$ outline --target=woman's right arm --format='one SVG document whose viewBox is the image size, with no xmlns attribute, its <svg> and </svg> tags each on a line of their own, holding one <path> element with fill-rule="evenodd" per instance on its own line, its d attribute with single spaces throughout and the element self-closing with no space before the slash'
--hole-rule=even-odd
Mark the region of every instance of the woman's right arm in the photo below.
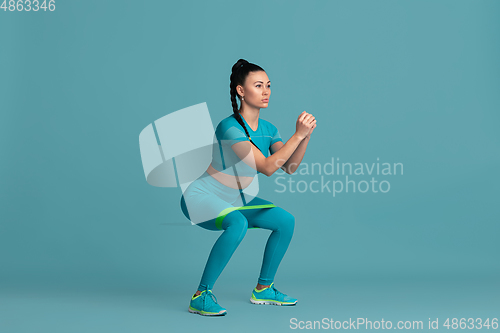
<svg viewBox="0 0 500 333">
<path fill-rule="evenodd" d="M 282 167 L 295 151 L 301 142 L 306 136 L 315 122 L 314 116 L 304 112 L 297 118 L 296 131 L 292 136 L 280 149 L 270 156 L 266 158 L 261 152 L 261 151 L 248 141 L 243 141 L 237 143 L 231 146 L 241 160 L 258 171 L 267 176 L 271 176 L 275 172 Z"/>
</svg>

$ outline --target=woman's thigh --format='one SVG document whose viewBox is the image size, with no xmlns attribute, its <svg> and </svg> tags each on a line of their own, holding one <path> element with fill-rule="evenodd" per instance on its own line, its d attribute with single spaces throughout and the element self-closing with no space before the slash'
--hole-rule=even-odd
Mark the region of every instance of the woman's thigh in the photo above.
<svg viewBox="0 0 500 333">
<path fill-rule="evenodd" d="M 272 202 L 258 197 L 256 197 L 246 205 L 250 207 L 253 206 L 259 207 L 260 206 L 269 206 L 269 207 L 241 210 L 240 212 L 248 219 L 248 228 L 260 228 L 272 230 L 276 230 L 285 227 L 293 230 L 295 219 L 292 214 L 280 207 L 275 206 Z"/>
<path fill-rule="evenodd" d="M 215 231 L 222 230 L 227 215 L 236 210 L 244 216 L 248 222 L 248 228 L 259 228 L 275 230 L 285 226 L 293 228 L 294 218 L 290 213 L 268 201 L 259 197 L 255 197 L 244 206 L 235 206 L 216 195 L 203 193 L 194 193 L 192 192 L 181 196 L 181 208 L 185 216 L 192 222 L 197 225 L 206 229 Z"/>
<path fill-rule="evenodd" d="M 191 183 L 181 197 L 180 205 L 183 213 L 191 222 L 201 227 L 211 230 L 222 230 L 215 227 L 215 222 L 222 212 L 234 207 L 233 204 L 237 199 L 239 194 L 238 190 L 230 189 L 219 183 L 208 174 L 204 175 Z"/>
<path fill-rule="evenodd" d="M 221 229 L 217 228 L 216 225 L 217 218 L 221 212 L 229 208 L 233 207 L 231 204 L 221 199 L 214 195 L 204 194 L 192 196 L 186 196 L 182 195 L 181 200 L 181 209 L 185 216 L 193 223 L 206 229 L 216 231 Z"/>
</svg>

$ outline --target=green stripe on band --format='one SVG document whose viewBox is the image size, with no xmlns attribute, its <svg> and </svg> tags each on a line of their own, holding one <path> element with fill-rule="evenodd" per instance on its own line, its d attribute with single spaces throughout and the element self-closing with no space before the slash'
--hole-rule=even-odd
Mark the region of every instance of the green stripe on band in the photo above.
<svg viewBox="0 0 500 333">
<path fill-rule="evenodd" d="M 218 229 L 222 230 L 222 223 L 226 215 L 227 215 L 233 211 L 238 210 L 252 209 L 267 208 L 278 207 L 273 204 L 265 204 L 263 205 L 242 206 L 240 207 L 230 207 L 225 209 L 218 215 L 216 219 L 215 224 Z M 248 229 L 252 229 L 254 228 L 250 228 Z"/>
</svg>

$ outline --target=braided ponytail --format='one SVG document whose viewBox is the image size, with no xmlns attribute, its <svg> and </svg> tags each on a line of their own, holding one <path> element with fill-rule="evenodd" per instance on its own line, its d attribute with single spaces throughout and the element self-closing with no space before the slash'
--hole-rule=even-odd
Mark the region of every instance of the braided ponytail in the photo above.
<svg viewBox="0 0 500 333">
<path fill-rule="evenodd" d="M 238 122 L 244 129 L 251 143 L 260 150 L 260 148 L 252 141 L 248 131 L 243 121 L 238 109 L 238 105 L 236 99 L 236 95 L 240 100 L 241 104 L 241 97 L 236 91 L 236 87 L 239 85 L 243 85 L 247 76 L 251 72 L 260 71 L 264 71 L 260 66 L 250 63 L 244 59 L 240 59 L 232 66 L 232 72 L 230 78 L 230 93 L 232 106 L 235 118 Z"/>
</svg>

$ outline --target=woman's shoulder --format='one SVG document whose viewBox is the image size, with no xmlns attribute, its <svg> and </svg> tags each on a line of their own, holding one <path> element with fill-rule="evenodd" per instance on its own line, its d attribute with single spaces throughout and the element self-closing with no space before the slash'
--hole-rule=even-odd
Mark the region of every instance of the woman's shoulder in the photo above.
<svg viewBox="0 0 500 333">
<path fill-rule="evenodd" d="M 246 138 L 246 136 L 243 128 L 236 119 L 233 113 L 220 121 L 215 131 L 216 135 L 218 139 L 223 140 L 238 138 Z"/>
<path fill-rule="evenodd" d="M 243 130 L 242 126 L 241 125 L 236 119 L 234 113 L 221 120 L 217 126 L 216 131 L 220 133 L 223 133 L 232 128 L 235 129 Z M 260 117 L 259 120 L 259 126 L 261 126 L 267 130 L 269 132 L 273 133 L 277 131 L 277 127 L 269 121 L 264 119 Z"/>
<path fill-rule="evenodd" d="M 239 124 L 235 117 L 234 118 L 234 114 L 232 114 L 221 120 L 217 126 L 217 130 L 225 131 L 226 130 L 229 128 L 236 126 L 239 126 Z"/>
</svg>

